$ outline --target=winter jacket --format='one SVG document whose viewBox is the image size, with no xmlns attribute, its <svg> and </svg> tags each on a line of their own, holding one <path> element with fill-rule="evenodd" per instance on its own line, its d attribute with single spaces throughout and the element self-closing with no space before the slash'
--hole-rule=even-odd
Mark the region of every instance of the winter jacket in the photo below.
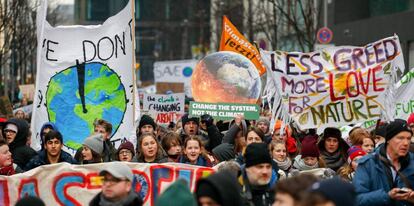
<svg viewBox="0 0 414 206">
<path fill-rule="evenodd" d="M 207 167 L 212 167 L 215 165 L 208 159 L 210 158 L 205 158 L 201 155 L 200 155 L 197 160 L 197 163 L 195 165 Z M 182 155 L 179 159 L 179 163 L 192 164 L 185 155 Z"/>
<path fill-rule="evenodd" d="M 198 180 L 195 191 L 198 198 L 200 194 L 197 192 L 202 185 L 207 184 L 214 188 L 218 195 L 217 199 L 222 201 L 218 204 L 228 206 L 238 206 L 242 205 L 242 200 L 240 190 L 241 189 L 237 181 L 237 177 L 228 171 L 223 171 L 216 173 L 205 178 Z"/>
<path fill-rule="evenodd" d="M 239 181 L 241 188 L 241 192 L 243 204 L 241 205 L 250 206 L 268 206 L 272 205 L 274 198 L 274 192 L 270 189 L 273 187 L 269 185 L 271 184 L 260 186 L 251 185 L 248 180 L 247 174 L 245 169 L 242 169 L 242 173 L 240 177 L 239 176 Z"/>
<path fill-rule="evenodd" d="M 125 203 L 121 204 L 123 206 L 139 206 L 143 205 L 143 202 L 139 195 L 133 191 L 131 191 L 129 195 L 125 198 L 129 198 L 128 199 Z M 104 205 L 100 202 L 102 201 L 101 196 L 102 196 L 102 192 L 100 192 L 90 201 L 89 206 L 99 206 Z M 120 205 L 114 203 L 113 205 Z M 108 201 L 107 203 L 109 203 Z"/>
<path fill-rule="evenodd" d="M 220 161 L 227 161 L 235 158 L 236 157 L 235 150 L 235 139 L 237 134 L 240 130 L 240 127 L 235 124 L 233 124 L 230 128 L 225 134 L 220 145 L 216 146 L 212 151 L 213 155 Z"/>
<path fill-rule="evenodd" d="M 25 167 L 24 169 L 27 171 L 37 167 L 40 166 L 50 164 L 47 158 L 47 153 L 45 150 L 41 150 L 38 155 L 32 158 Z M 78 162 L 68 153 L 62 150 L 60 154 L 60 158 L 59 158 L 58 162 L 66 162 L 72 164 L 78 164 Z"/>
<path fill-rule="evenodd" d="M 223 136 L 215 125 L 211 125 L 207 127 L 207 132 L 204 131 L 199 128 L 197 134 L 197 135 L 201 136 L 201 139 L 204 145 L 205 145 L 205 149 L 209 152 L 211 152 L 213 148 L 219 145 L 222 141 Z M 184 142 L 185 140 L 186 134 L 184 128 L 180 128 L 182 129 L 177 131 L 180 136 L 181 142 Z"/>
<path fill-rule="evenodd" d="M 11 123 L 17 126 L 18 130 L 15 137 L 14 141 L 9 144 L 10 151 L 12 154 L 13 162 L 19 166 L 20 168 L 24 168 L 30 159 L 37 155 L 36 151 L 30 147 L 26 145 L 28 138 L 29 130 L 29 126 L 27 122 L 27 121 L 20 119 L 12 118 L 14 119 L 9 119 L 4 125 Z M 5 138 L 4 128 L 3 130 L 3 135 Z"/>
<path fill-rule="evenodd" d="M 397 175 L 395 181 L 392 181 L 392 176 L 390 167 L 385 165 L 379 158 L 379 154 L 386 158 L 385 145 L 383 145 L 373 153 L 365 156 L 359 160 L 359 163 L 353 180 L 353 184 L 355 187 L 357 195 L 357 203 L 361 206 L 367 206 L 374 205 L 378 206 L 393 205 L 401 206 L 404 205 L 412 205 L 402 201 L 397 201 L 390 199 L 388 192 L 393 188 L 400 188 L 407 187 L 402 180 L 400 176 Z M 406 157 L 400 158 L 401 167 L 399 171 L 406 176 L 411 185 L 414 185 L 414 154 L 409 152 Z"/>
<path fill-rule="evenodd" d="M 109 139 L 103 142 L 104 146 L 103 153 L 103 161 L 105 162 L 109 162 L 117 160 L 117 151 L 111 141 Z"/>
</svg>

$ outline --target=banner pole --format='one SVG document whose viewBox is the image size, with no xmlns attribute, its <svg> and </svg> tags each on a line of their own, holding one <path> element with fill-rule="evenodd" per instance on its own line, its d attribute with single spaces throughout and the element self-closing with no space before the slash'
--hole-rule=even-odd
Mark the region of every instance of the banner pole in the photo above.
<svg viewBox="0 0 414 206">
<path fill-rule="evenodd" d="M 132 65 L 133 83 L 133 124 L 135 128 L 136 113 L 137 106 L 136 97 L 136 91 L 137 87 L 136 80 L 136 71 L 135 64 L 136 66 L 135 48 L 136 44 L 135 43 L 135 0 L 130 0 L 132 8 L 131 7 L 132 15 L 132 57 Z"/>
</svg>

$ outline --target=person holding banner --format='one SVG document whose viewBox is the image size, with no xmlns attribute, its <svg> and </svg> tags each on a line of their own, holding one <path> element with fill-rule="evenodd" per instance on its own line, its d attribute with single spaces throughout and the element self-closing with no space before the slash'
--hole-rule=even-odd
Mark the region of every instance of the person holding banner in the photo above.
<svg viewBox="0 0 414 206">
<path fill-rule="evenodd" d="M 51 164 L 62 162 L 66 162 L 72 164 L 77 164 L 77 161 L 68 153 L 62 150 L 63 144 L 63 138 L 60 132 L 58 131 L 53 131 L 53 130 L 48 132 L 45 136 L 44 142 L 45 142 L 43 146 L 45 149 L 40 151 L 38 155 L 32 158 L 26 165 L 24 169 L 27 171 L 42 165 Z"/>
<path fill-rule="evenodd" d="M 2 139 L 0 139 L 0 175 L 9 176 L 18 173 L 24 172 L 23 170 L 14 163 L 13 164 L 12 155 L 9 150 L 9 147 L 6 141 Z"/>
<path fill-rule="evenodd" d="M 409 152 L 409 147 L 413 133 L 405 120 L 397 119 L 386 125 L 386 142 L 381 145 L 379 149 L 375 151 L 373 155 L 367 155 L 360 160 L 353 181 L 357 194 L 357 202 L 359 206 L 369 206 L 374 205 L 379 206 L 384 205 L 410 205 L 414 204 L 414 193 L 413 189 L 414 181 L 414 154 Z"/>
</svg>

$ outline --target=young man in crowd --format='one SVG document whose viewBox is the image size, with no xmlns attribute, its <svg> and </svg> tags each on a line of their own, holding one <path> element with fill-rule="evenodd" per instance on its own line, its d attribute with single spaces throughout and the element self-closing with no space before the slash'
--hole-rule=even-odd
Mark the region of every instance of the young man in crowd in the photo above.
<svg viewBox="0 0 414 206">
<path fill-rule="evenodd" d="M 77 161 L 68 153 L 62 150 L 63 144 L 63 138 L 60 132 L 52 130 L 45 135 L 44 141 L 45 141 L 43 146 L 44 150 L 40 151 L 38 155 L 32 158 L 26 165 L 24 169 L 26 170 L 26 171 L 37 167 L 42 165 L 58 163 L 62 162 L 66 162 L 72 164 L 77 164 Z"/>
<path fill-rule="evenodd" d="M 414 185 L 414 154 L 409 152 L 409 147 L 413 133 L 405 120 L 397 119 L 386 126 L 386 142 L 376 150 L 373 155 L 368 155 L 360 159 L 353 181 L 357 195 L 357 205 L 364 206 L 374 205 L 379 206 L 384 205 L 409 205 L 414 204 L 414 192 L 411 185 Z"/>
<path fill-rule="evenodd" d="M 134 190 L 132 186 L 133 178 L 133 174 L 131 170 L 127 165 L 122 162 L 111 162 L 104 165 L 105 169 L 101 170 L 99 174 L 101 176 L 103 176 L 103 180 L 102 191 L 95 196 L 91 201 L 89 205 L 92 206 L 112 205 L 127 206 L 139 206 L 143 204 L 142 200 L 138 194 Z"/>
<path fill-rule="evenodd" d="M 137 131 L 137 139 L 143 134 L 148 134 L 148 133 L 156 135 L 157 124 L 155 122 L 153 118 L 148 115 L 142 115 L 142 117 L 141 117 Z"/>
<path fill-rule="evenodd" d="M 94 132 L 97 134 L 101 134 L 103 138 L 104 149 L 103 152 L 103 161 L 105 162 L 109 162 L 117 159 L 117 151 L 114 146 L 111 142 L 110 140 L 112 133 L 112 124 L 107 121 L 103 119 L 97 119 L 94 123 Z"/>
</svg>

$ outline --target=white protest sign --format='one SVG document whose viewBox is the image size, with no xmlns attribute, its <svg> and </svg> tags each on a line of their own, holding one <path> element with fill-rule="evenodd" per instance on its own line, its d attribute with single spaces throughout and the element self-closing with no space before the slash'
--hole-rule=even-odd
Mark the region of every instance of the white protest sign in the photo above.
<svg viewBox="0 0 414 206">
<path fill-rule="evenodd" d="M 160 61 L 154 63 L 154 76 L 155 82 L 165 82 L 184 83 L 184 89 L 185 93 L 188 97 L 192 97 L 191 88 L 191 77 L 196 66 L 198 60 L 181 60 L 179 61 Z"/>
<path fill-rule="evenodd" d="M 181 117 L 184 113 L 184 109 L 185 95 L 184 93 L 175 93 L 167 95 L 149 94 L 144 94 L 143 105 L 143 111 L 148 111 L 148 114 L 154 119 L 157 124 L 163 124 L 165 125 L 171 122 L 177 122 Z"/>
<path fill-rule="evenodd" d="M 52 27 L 46 20 L 44 11 L 46 6 L 43 1 L 39 9 L 37 21 L 38 29 L 38 63 L 33 115 L 32 120 L 32 147 L 40 150 L 39 137 L 41 126 L 46 122 L 51 122 L 55 124 L 63 136 L 64 144 L 71 153 L 81 145 L 84 139 L 94 132 L 94 119 L 104 119 L 110 122 L 113 128 L 111 141 L 117 141 L 129 137 L 134 131 L 134 113 L 139 111 L 138 102 L 134 103 L 136 95 L 134 76 L 133 57 L 134 59 L 132 26 L 133 16 L 130 1 L 122 11 L 106 20 L 102 25 L 90 26 L 64 26 Z"/>
<path fill-rule="evenodd" d="M 397 89 L 396 100 L 396 105 L 395 118 L 397 118 L 407 120 L 410 114 L 414 112 L 414 69 L 410 70 L 407 74 L 403 76 L 397 84 L 398 90 Z"/>
</svg>

